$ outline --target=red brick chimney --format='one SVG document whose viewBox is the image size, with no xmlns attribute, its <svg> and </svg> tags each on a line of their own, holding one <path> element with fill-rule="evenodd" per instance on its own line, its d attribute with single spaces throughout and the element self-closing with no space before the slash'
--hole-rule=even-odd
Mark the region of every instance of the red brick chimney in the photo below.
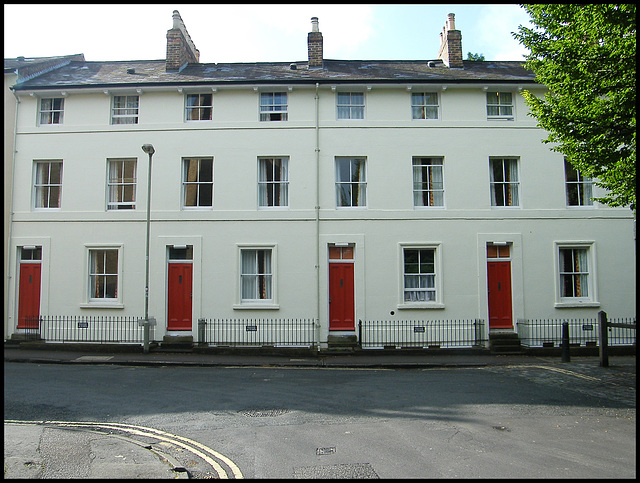
<svg viewBox="0 0 640 483">
<path fill-rule="evenodd" d="M 199 53 L 190 37 L 178 11 L 174 9 L 173 14 L 173 28 L 167 31 L 166 71 L 176 71 L 180 69 L 187 63 L 199 63 Z"/>
<path fill-rule="evenodd" d="M 447 21 L 440 35 L 441 37 L 441 44 L 438 54 L 438 58 L 443 60 L 446 65 L 451 68 L 463 68 L 462 39 L 461 31 L 455 29 L 455 14 L 451 13 L 447 17 Z"/>
<path fill-rule="evenodd" d="M 322 68 L 323 64 L 323 38 L 322 34 L 319 30 L 317 17 L 311 17 L 312 31 L 308 33 L 308 68 Z"/>
</svg>

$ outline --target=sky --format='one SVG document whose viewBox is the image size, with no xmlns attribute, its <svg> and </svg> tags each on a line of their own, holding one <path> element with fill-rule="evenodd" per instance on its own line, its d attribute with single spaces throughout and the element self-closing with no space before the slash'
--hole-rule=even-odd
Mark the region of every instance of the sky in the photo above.
<svg viewBox="0 0 640 483">
<path fill-rule="evenodd" d="M 178 9 L 194 44 L 200 52 L 200 63 L 235 62 L 290 62 L 307 60 L 307 34 L 311 29 L 311 17 L 317 17 L 324 41 L 324 58 L 352 60 L 431 60 L 437 58 L 441 32 L 449 13 L 455 13 L 455 28 L 462 31 L 463 56 L 470 52 L 484 55 L 486 60 L 522 60 L 527 51 L 511 35 L 521 25 L 529 25 L 529 15 L 517 4 L 396 4 L 390 5 L 378 4 L 153 4 L 4 4 L 4 58 L 43 57 L 83 53 L 87 61 L 129 60 L 164 60 L 166 53 L 166 31 L 172 28 L 172 11 Z"/>
</svg>

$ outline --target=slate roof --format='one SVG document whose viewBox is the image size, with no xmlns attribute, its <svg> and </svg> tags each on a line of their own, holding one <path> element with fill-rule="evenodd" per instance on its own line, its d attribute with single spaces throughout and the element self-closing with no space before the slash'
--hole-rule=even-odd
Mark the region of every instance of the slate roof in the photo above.
<svg viewBox="0 0 640 483">
<path fill-rule="evenodd" d="M 343 83 L 529 83 L 535 82 L 535 75 L 524 68 L 521 61 L 464 61 L 464 69 L 449 69 L 441 60 L 387 61 L 332 60 L 326 58 L 322 69 L 308 69 L 308 62 L 222 63 L 191 63 L 180 71 L 166 71 L 164 60 L 139 61 L 76 61 L 15 86 L 15 90 L 30 90 L 72 88 L 90 88 L 162 86 L 213 85 L 211 86 L 307 83 L 320 84 Z"/>
</svg>

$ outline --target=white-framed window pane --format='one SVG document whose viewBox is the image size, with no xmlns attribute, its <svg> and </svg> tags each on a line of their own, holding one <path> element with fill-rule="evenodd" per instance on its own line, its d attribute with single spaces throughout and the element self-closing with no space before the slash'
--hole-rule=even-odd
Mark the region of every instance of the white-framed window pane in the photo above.
<svg viewBox="0 0 640 483">
<path fill-rule="evenodd" d="M 487 92 L 486 96 L 487 102 L 487 117 L 513 118 L 513 97 L 511 92 Z"/>
<path fill-rule="evenodd" d="M 36 171 L 34 189 L 34 204 L 35 208 L 60 208 L 60 204 L 62 184 L 62 161 L 37 161 L 35 167 Z"/>
<path fill-rule="evenodd" d="M 413 184 L 414 206 L 418 207 L 435 206 L 444 206 L 443 163 L 442 157 L 413 157 Z"/>
<path fill-rule="evenodd" d="M 288 158 L 259 158 L 258 195 L 259 206 L 264 207 L 284 207 L 288 206 L 288 187 L 289 183 L 288 176 Z"/>
<path fill-rule="evenodd" d="M 287 93 L 260 93 L 260 121 L 285 121 L 288 119 L 287 106 Z"/>
<path fill-rule="evenodd" d="M 365 158 L 336 158 L 336 202 L 338 207 L 345 207 L 366 206 L 366 189 L 367 185 L 366 181 Z"/>
<path fill-rule="evenodd" d="M 337 98 L 337 119 L 364 119 L 364 93 L 357 93 L 352 92 L 348 93 L 338 93 Z"/>
<path fill-rule="evenodd" d="M 63 122 L 64 102 L 64 98 L 44 98 L 40 100 L 40 118 L 39 120 L 40 124 L 60 124 Z"/>
<path fill-rule="evenodd" d="M 492 206 L 519 206 L 519 186 L 517 162 L 517 158 L 490 158 L 490 178 L 491 200 Z"/>
<path fill-rule="evenodd" d="M 117 299 L 118 295 L 118 249 L 89 249 L 90 264 L 89 273 L 90 295 L 90 299 Z"/>
<path fill-rule="evenodd" d="M 588 248 L 560 248 L 559 253 L 559 260 L 560 264 L 559 269 L 561 297 L 566 298 L 589 298 L 589 279 Z"/>
<path fill-rule="evenodd" d="M 269 300 L 273 299 L 272 290 L 272 249 L 241 249 L 241 297 L 243 301 L 256 300 Z"/>
<path fill-rule="evenodd" d="M 183 207 L 211 207 L 213 200 L 213 158 L 183 158 Z"/>
<path fill-rule="evenodd" d="M 139 96 L 113 96 L 112 119 L 112 124 L 138 124 Z"/>
<path fill-rule="evenodd" d="M 565 168 L 566 192 L 566 201 L 568 206 L 593 206 L 593 197 L 592 189 L 593 183 L 591 178 L 582 176 L 580 172 L 572 166 L 570 162 L 566 158 L 564 162 Z"/>
<path fill-rule="evenodd" d="M 137 161 L 134 159 L 110 159 L 108 162 L 108 178 L 107 182 L 108 200 L 107 207 L 109 210 L 130 209 L 135 209 L 136 193 L 136 179 Z"/>
<path fill-rule="evenodd" d="M 435 249 L 431 248 L 427 248 L 413 249 L 406 248 L 403 250 L 404 280 L 404 302 L 428 302 L 436 300 L 436 276 Z"/>
<path fill-rule="evenodd" d="M 212 104 L 213 94 L 188 94 L 186 100 L 186 120 L 211 120 L 213 107 Z"/>
<path fill-rule="evenodd" d="M 438 119 L 438 94 L 435 92 L 425 92 L 423 93 L 412 93 L 411 97 L 412 107 L 412 119 Z"/>
</svg>

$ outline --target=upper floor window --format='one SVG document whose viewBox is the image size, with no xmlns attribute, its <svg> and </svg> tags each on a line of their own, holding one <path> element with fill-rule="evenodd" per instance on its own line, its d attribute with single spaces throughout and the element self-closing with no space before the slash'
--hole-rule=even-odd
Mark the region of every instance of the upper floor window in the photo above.
<svg viewBox="0 0 640 483">
<path fill-rule="evenodd" d="M 108 200 L 107 205 L 107 210 L 135 209 L 136 197 L 136 171 L 137 159 L 109 159 L 108 164 L 107 195 Z"/>
<path fill-rule="evenodd" d="M 49 161 L 36 161 L 35 166 L 34 199 L 34 208 L 60 208 L 61 204 L 62 174 L 63 161 L 59 160 L 51 160 Z"/>
<path fill-rule="evenodd" d="M 438 96 L 437 92 L 426 92 L 422 93 L 412 93 L 411 97 L 412 119 L 438 119 L 438 112 L 439 108 L 438 101 Z"/>
<path fill-rule="evenodd" d="M 114 124 L 138 124 L 139 96 L 135 95 L 136 96 L 113 96 L 111 123 Z"/>
<path fill-rule="evenodd" d="M 564 163 L 565 167 L 566 193 L 566 201 L 568 206 L 593 206 L 592 193 L 592 180 L 581 175 L 579 171 L 573 167 L 569 161 L 565 159 Z"/>
<path fill-rule="evenodd" d="M 487 108 L 487 115 L 488 119 L 514 119 L 513 108 L 513 97 L 511 92 L 487 92 L 486 96 Z"/>
<path fill-rule="evenodd" d="M 287 93 L 260 93 L 260 121 L 285 121 L 288 119 L 287 106 Z"/>
<path fill-rule="evenodd" d="M 199 120 L 212 120 L 212 102 L 213 94 L 187 94 L 186 99 L 186 121 Z"/>
<path fill-rule="evenodd" d="M 183 207 L 212 207 L 213 195 L 213 158 L 209 157 L 205 158 L 183 158 Z"/>
<path fill-rule="evenodd" d="M 443 206 L 444 202 L 443 171 L 443 157 L 413 157 L 413 184 L 414 206 L 418 207 L 435 206 Z"/>
<path fill-rule="evenodd" d="M 280 158 L 259 158 L 258 195 L 258 203 L 260 207 L 284 207 L 288 206 L 288 158 L 284 157 Z"/>
<path fill-rule="evenodd" d="M 364 119 L 364 110 L 365 104 L 364 97 L 364 93 L 358 92 L 346 92 L 337 94 L 337 119 Z"/>
<path fill-rule="evenodd" d="M 519 186 L 517 160 L 516 158 L 490 158 L 490 176 L 491 206 L 519 206 Z"/>
<path fill-rule="evenodd" d="M 365 158 L 338 157 L 336 160 L 336 203 L 338 207 L 362 207 L 366 206 L 366 189 L 367 185 L 366 181 L 365 162 Z"/>
<path fill-rule="evenodd" d="M 62 124 L 63 120 L 64 106 L 64 98 L 42 98 L 40 101 L 39 124 L 43 125 L 52 124 Z"/>
</svg>

